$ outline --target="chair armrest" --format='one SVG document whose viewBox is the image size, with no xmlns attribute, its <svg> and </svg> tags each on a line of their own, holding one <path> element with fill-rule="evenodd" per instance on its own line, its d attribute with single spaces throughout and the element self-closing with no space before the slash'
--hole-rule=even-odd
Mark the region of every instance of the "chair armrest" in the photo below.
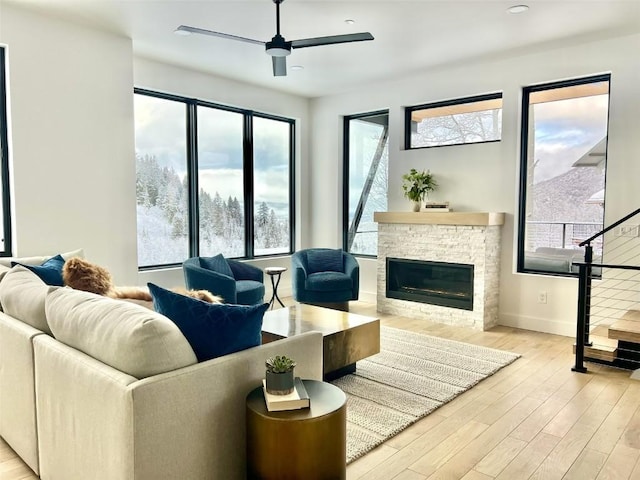
<svg viewBox="0 0 640 480">
<path fill-rule="evenodd" d="M 236 283 L 234 278 L 198 266 L 183 264 L 186 288 L 189 289 L 202 289 L 207 290 L 216 295 L 220 296 L 228 303 L 236 303 L 237 298 L 236 289 Z"/>
<path fill-rule="evenodd" d="M 262 270 L 250 264 L 235 260 L 226 259 L 233 273 L 236 280 L 251 280 L 259 282 L 264 284 L 264 274 Z"/>
<path fill-rule="evenodd" d="M 303 272 L 305 277 L 307 276 L 306 267 L 306 263 L 303 258 L 301 254 L 297 253 L 295 253 L 291 256 L 291 260 L 292 270 L 298 269 L 298 268 L 302 270 Z"/>
<path fill-rule="evenodd" d="M 354 300 L 357 300 L 359 295 L 359 265 L 357 261 L 353 255 L 345 253 L 345 273 L 351 277 L 353 289 L 352 290 L 352 295 Z"/>
<path fill-rule="evenodd" d="M 305 286 L 307 275 L 304 263 L 300 254 L 295 253 L 291 256 L 292 278 L 292 295 L 295 300 L 300 301 L 304 298 L 305 292 Z"/>
</svg>

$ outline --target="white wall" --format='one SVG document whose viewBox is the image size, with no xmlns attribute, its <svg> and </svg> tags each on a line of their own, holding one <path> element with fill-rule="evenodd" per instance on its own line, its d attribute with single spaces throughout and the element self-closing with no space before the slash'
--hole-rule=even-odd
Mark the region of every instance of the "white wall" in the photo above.
<svg viewBox="0 0 640 480">
<path fill-rule="evenodd" d="M 132 47 L 130 39 L 102 33 L 0 4 L 0 43 L 8 46 L 10 106 L 9 116 L 12 134 L 10 158 L 13 181 L 12 190 L 15 255 L 54 254 L 83 247 L 87 256 L 110 269 L 119 283 L 136 281 L 135 165 L 133 161 L 133 111 L 131 92 L 133 78 Z"/>
<path fill-rule="evenodd" d="M 342 172 L 342 116 L 388 108 L 390 112 L 389 169 L 389 211 L 407 211 L 411 207 L 401 192 L 401 175 L 411 168 L 430 169 L 436 176 L 441 188 L 429 197 L 435 200 L 449 200 L 456 211 L 496 211 L 508 213 L 504 227 L 501 264 L 500 319 L 501 324 L 574 336 L 577 298 L 577 280 L 515 273 L 515 229 L 517 224 L 520 108 L 522 86 L 612 71 L 606 209 L 606 222 L 611 222 L 639 206 L 640 200 L 637 183 L 640 166 L 637 155 L 640 150 L 640 137 L 637 133 L 640 96 L 636 94 L 640 79 L 640 57 L 628 53 L 640 49 L 640 34 L 547 50 L 511 58 L 481 62 L 416 74 L 398 81 L 364 85 L 352 92 L 312 100 L 311 171 L 312 238 L 315 246 L 339 246 L 341 242 L 340 216 L 335 214 L 341 211 L 341 182 Z M 503 91 L 503 133 L 501 142 L 406 151 L 402 149 L 403 133 L 403 107 L 418 104 L 486 93 Z M 375 269 L 368 266 L 374 260 L 360 259 L 365 274 L 361 276 L 362 297 L 370 296 L 376 289 Z M 537 293 L 542 290 L 548 292 L 548 304 L 537 304 Z"/>
<path fill-rule="evenodd" d="M 134 58 L 134 82 L 137 87 L 189 97 L 291 118 L 296 120 L 296 214 L 297 248 L 309 241 L 310 223 L 309 219 L 308 186 L 308 155 L 309 107 L 308 99 L 231 80 L 185 69 L 142 58 Z M 143 284 L 149 281 L 170 287 L 183 284 L 183 276 L 181 267 L 157 271 L 141 272 L 138 280 Z M 290 266 L 290 258 L 286 256 L 269 259 L 256 260 L 251 263 L 261 268 L 268 266 Z M 278 291 L 282 296 L 291 294 L 291 280 L 288 271 L 283 274 Z M 269 279 L 265 276 L 265 285 L 269 299 L 271 290 Z"/>
<path fill-rule="evenodd" d="M 308 160 L 309 103 L 308 99 L 183 69 L 144 59 L 134 59 L 131 40 L 0 3 L 0 43 L 8 46 L 11 143 L 10 152 L 14 232 L 14 256 L 58 253 L 82 247 L 90 260 L 108 268 L 119 285 L 143 284 L 150 280 L 169 287 L 183 284 L 182 269 L 170 269 L 138 274 L 137 265 L 133 98 L 134 86 L 203 99 L 297 119 L 296 158 L 297 205 L 296 220 L 299 246 L 310 241 L 306 235 L 309 231 L 308 174 L 305 170 Z M 260 266 L 290 266 L 289 257 L 255 261 Z M 285 296 L 290 290 L 290 279 L 283 276 L 280 292 Z"/>
</svg>

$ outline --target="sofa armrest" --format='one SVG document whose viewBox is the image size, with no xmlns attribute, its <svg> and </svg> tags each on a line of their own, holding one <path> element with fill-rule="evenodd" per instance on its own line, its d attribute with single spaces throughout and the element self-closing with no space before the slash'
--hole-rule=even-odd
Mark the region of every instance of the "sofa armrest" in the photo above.
<svg viewBox="0 0 640 480">
<path fill-rule="evenodd" d="M 296 377 L 322 379 L 322 333 L 309 332 L 141 380 L 137 380 L 47 336 L 36 342 L 36 387 L 38 391 L 38 420 L 41 431 L 41 471 L 49 478 L 108 480 L 125 478 L 129 480 L 186 479 L 193 480 L 244 479 L 246 474 L 245 397 L 252 389 L 260 385 L 265 371 L 264 362 L 268 357 L 278 354 L 288 355 L 297 360 Z"/>
<path fill-rule="evenodd" d="M 153 461 L 136 462 L 136 479 L 187 478 L 191 480 L 210 479 L 244 479 L 246 474 L 245 400 L 248 393 L 260 385 L 265 372 L 264 362 L 269 356 L 286 354 L 298 362 L 294 375 L 304 378 L 322 379 L 322 334 L 317 331 L 270 343 L 181 369 L 145 379 L 132 386 L 134 400 L 135 446 L 142 451 L 153 452 Z"/>
</svg>

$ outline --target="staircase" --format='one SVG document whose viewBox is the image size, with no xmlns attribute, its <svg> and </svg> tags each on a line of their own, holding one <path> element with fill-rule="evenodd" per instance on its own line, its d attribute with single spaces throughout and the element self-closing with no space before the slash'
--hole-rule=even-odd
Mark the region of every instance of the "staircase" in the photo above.
<svg viewBox="0 0 640 480">
<path fill-rule="evenodd" d="M 606 364 L 625 369 L 636 370 L 640 368 L 640 239 L 638 232 L 640 220 L 640 208 L 586 240 L 580 245 L 585 247 L 585 261 L 576 264 L 579 268 L 578 312 L 576 342 L 573 349 L 577 359 L 573 371 L 586 372 L 583 360 Z M 603 256 L 597 264 L 593 260 L 591 241 L 603 236 Z"/>
<path fill-rule="evenodd" d="M 604 363 L 621 368 L 630 369 L 640 368 L 640 310 L 627 310 L 618 321 L 614 321 L 610 326 L 599 325 L 592 329 L 589 336 L 591 345 L 586 345 L 584 353 L 585 360 Z"/>
</svg>

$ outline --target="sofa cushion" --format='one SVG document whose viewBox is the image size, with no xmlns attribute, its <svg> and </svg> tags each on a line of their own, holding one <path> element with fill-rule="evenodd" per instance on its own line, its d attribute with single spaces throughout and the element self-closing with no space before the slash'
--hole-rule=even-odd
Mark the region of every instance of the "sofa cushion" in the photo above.
<svg viewBox="0 0 640 480">
<path fill-rule="evenodd" d="M 253 306 L 222 304 L 212 304 L 178 294 L 149 283 L 149 288 L 152 295 L 155 309 L 168 317 L 176 323 L 193 348 L 199 361 L 207 360 L 252 347 L 261 345 L 261 331 L 263 316 L 268 307 L 267 303 Z"/>
<path fill-rule="evenodd" d="M 264 300 L 265 288 L 263 283 L 251 280 L 238 280 L 236 283 L 236 303 L 244 305 L 254 305 L 263 303 Z"/>
<path fill-rule="evenodd" d="M 47 294 L 59 288 L 47 285 L 34 273 L 21 265 L 17 265 L 7 272 L 0 283 L 0 303 L 5 313 L 47 334 L 52 334 L 47 321 L 45 311 L 45 301 Z"/>
<path fill-rule="evenodd" d="M 0 266 L 12 267 L 12 262 L 18 263 L 24 265 L 40 265 L 46 261 L 53 257 L 53 255 L 48 255 L 46 256 L 16 257 L 4 257 L 0 258 Z M 59 254 L 66 260 L 73 257 L 77 257 L 84 258 L 84 253 L 83 249 L 79 249 Z"/>
<path fill-rule="evenodd" d="M 188 342 L 173 322 L 164 316 L 138 305 L 68 288 L 60 288 L 46 295 L 46 313 L 50 328 L 56 339 L 93 357 L 108 365 L 137 378 L 142 378 L 170 371 L 197 363 L 196 357 Z"/>
<path fill-rule="evenodd" d="M 222 254 L 219 254 L 213 257 L 200 257 L 200 263 L 203 268 L 214 271 L 221 274 L 234 278 L 234 275 L 229 264 Z"/>
<path fill-rule="evenodd" d="M 22 264 L 18 262 L 12 262 L 12 266 L 21 265 L 32 271 L 34 273 L 44 282 L 49 285 L 56 286 L 64 286 L 64 283 L 62 275 L 62 270 L 66 260 L 59 254 L 43 262 L 41 265 L 34 265 Z"/>
<path fill-rule="evenodd" d="M 526 252 L 524 259 L 524 267 L 527 269 L 563 273 L 570 273 L 571 259 L 558 255 L 553 255 L 538 253 Z"/>
<path fill-rule="evenodd" d="M 0 265 L 0 282 L 1 282 L 5 275 L 10 271 L 12 267 L 4 265 Z"/>
</svg>

